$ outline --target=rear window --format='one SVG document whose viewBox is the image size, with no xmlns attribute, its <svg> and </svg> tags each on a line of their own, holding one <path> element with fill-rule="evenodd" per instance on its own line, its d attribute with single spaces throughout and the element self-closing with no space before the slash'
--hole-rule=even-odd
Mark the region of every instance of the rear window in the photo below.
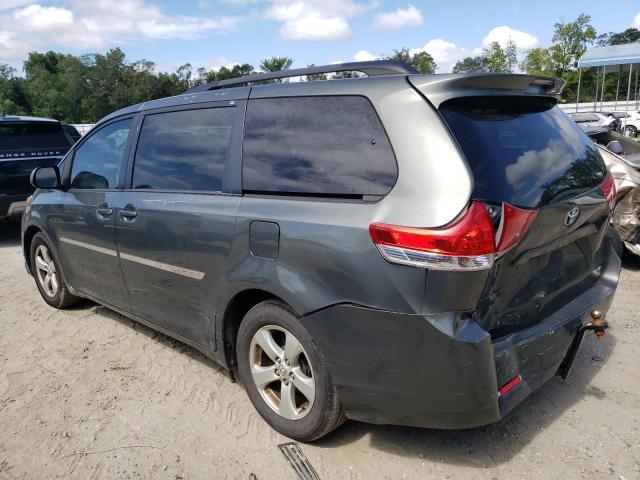
<svg viewBox="0 0 640 480">
<path fill-rule="evenodd" d="M 8 123 L 2 122 L 0 125 L 0 150 L 17 150 L 52 148 L 60 148 L 68 149 L 70 142 L 66 136 L 60 124 L 54 123 Z"/>
<path fill-rule="evenodd" d="M 466 157 L 474 176 L 475 184 L 474 197 L 495 202 L 505 201 L 517 206 L 532 208 L 557 201 L 600 184 L 605 176 L 606 168 L 595 146 L 573 121 L 556 106 L 554 101 L 548 99 L 506 97 L 480 97 L 457 99 L 444 103 L 440 108 L 440 113 L 448 125 Z"/>
<path fill-rule="evenodd" d="M 397 176 L 397 165 L 388 139 L 380 121 L 370 102 L 366 98 L 357 96 L 307 97 L 255 99 L 249 102 L 246 115 L 243 152 L 243 190 L 251 192 L 347 197 L 378 196 L 387 194 L 395 183 Z"/>
</svg>

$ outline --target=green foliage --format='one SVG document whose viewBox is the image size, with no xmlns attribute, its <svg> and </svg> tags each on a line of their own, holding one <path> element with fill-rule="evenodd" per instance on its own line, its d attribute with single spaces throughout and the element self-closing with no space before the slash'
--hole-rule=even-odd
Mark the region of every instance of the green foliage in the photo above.
<svg viewBox="0 0 640 480">
<path fill-rule="evenodd" d="M 488 48 L 483 49 L 482 54 L 475 57 L 467 57 L 457 62 L 453 68 L 453 73 L 485 72 L 506 73 L 513 72 L 517 65 L 517 47 L 513 41 L 509 40 L 504 48 L 497 42 L 492 42 Z"/>
<path fill-rule="evenodd" d="M 453 68 L 452 72 L 455 73 L 484 72 L 488 71 L 488 66 L 486 60 L 484 56 L 478 56 L 474 57 L 467 57 L 462 60 L 458 61 Z"/>
<path fill-rule="evenodd" d="M 306 75 L 306 81 L 312 81 L 327 80 L 328 78 L 327 74 L 320 73 L 322 74 L 316 74 Z M 307 66 L 310 68 L 315 67 L 314 63 Z"/>
<path fill-rule="evenodd" d="M 618 45 L 630 43 L 635 43 L 640 42 L 640 30 L 632 27 L 628 28 L 622 32 L 617 33 L 611 32 L 601 35 L 597 37 L 597 44 L 600 46 L 614 45 Z"/>
<path fill-rule="evenodd" d="M 590 16 L 585 14 L 581 14 L 572 22 L 566 23 L 560 22 L 554 23 L 554 34 L 552 38 L 553 44 L 550 48 L 551 56 L 555 65 L 555 70 L 560 73 L 576 68 L 578 59 L 584 54 L 590 44 L 592 44 L 596 37 L 596 32 L 594 28 L 590 23 Z"/>
<path fill-rule="evenodd" d="M 538 75 L 555 75 L 555 66 L 551 54 L 550 49 L 546 48 L 535 48 L 528 51 L 520 66 L 522 70 L 528 73 Z"/>
<path fill-rule="evenodd" d="M 394 49 L 393 54 L 383 57 L 387 60 L 392 60 L 408 64 L 414 67 L 419 72 L 425 74 L 432 74 L 436 72 L 437 66 L 432 56 L 427 51 L 421 51 L 414 54 L 411 54 L 409 49 L 405 48 L 400 49 Z"/>
</svg>

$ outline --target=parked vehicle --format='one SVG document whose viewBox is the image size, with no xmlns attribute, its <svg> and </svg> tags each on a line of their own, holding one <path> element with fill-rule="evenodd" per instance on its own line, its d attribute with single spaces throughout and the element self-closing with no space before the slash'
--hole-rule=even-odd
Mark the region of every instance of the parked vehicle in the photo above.
<svg viewBox="0 0 640 480">
<path fill-rule="evenodd" d="M 41 118 L 0 115 L 0 219 L 21 214 L 24 208 L 27 197 L 34 191 L 28 179 L 31 172 L 36 167 L 57 165 L 69 149 L 73 142 L 64 132 L 59 122 L 51 119 Z"/>
<path fill-rule="evenodd" d="M 82 135 L 73 125 L 67 124 L 62 125 L 62 126 L 66 134 L 71 138 L 74 143 L 78 141 L 82 136 Z"/>
<path fill-rule="evenodd" d="M 421 75 L 406 65 L 389 62 L 361 62 L 255 75 L 203 85 L 180 96 L 152 101 L 120 110 L 104 118 L 68 153 L 61 171 L 54 167 L 36 169 L 31 176 L 38 189 L 23 215 L 22 236 L 26 265 L 46 303 L 64 309 L 84 296 L 197 348 L 238 375 L 258 412 L 278 431 L 299 441 L 317 440 L 350 418 L 365 422 L 463 429 L 497 421 L 554 375 L 567 375 L 585 330 L 604 334 L 604 319 L 617 285 L 622 247 L 608 220 L 616 190 L 594 143 L 555 106 L 564 81 L 545 77 L 509 74 Z M 254 85 L 264 80 L 353 70 L 368 74 L 367 78 Z"/>
<path fill-rule="evenodd" d="M 614 112 L 614 115 L 620 120 L 621 124 L 619 130 L 626 136 L 632 137 L 636 137 L 640 129 L 640 112 L 634 111 L 629 112 Z"/>
<path fill-rule="evenodd" d="M 603 128 L 588 128 L 584 130 L 597 145 L 608 169 L 613 176 L 616 186 L 616 203 L 611 220 L 612 224 L 622 239 L 628 251 L 639 256 L 640 254 L 640 144 L 615 132 L 611 132 Z"/>
<path fill-rule="evenodd" d="M 593 127 L 604 127 L 611 131 L 617 131 L 620 127 L 620 120 L 610 113 L 606 112 L 597 112 L 585 112 L 569 113 L 570 117 L 578 124 Z"/>
</svg>

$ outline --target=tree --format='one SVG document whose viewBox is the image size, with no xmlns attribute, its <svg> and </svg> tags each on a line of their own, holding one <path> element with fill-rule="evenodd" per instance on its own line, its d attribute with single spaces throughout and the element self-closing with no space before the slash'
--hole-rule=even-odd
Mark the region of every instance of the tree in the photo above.
<svg viewBox="0 0 640 480">
<path fill-rule="evenodd" d="M 560 22 L 554 23 L 554 34 L 551 40 L 555 43 L 550 47 L 550 52 L 554 65 L 556 73 L 559 74 L 576 68 L 578 59 L 580 58 L 596 38 L 596 32 L 594 28 L 590 23 L 590 16 L 585 14 L 581 14 L 572 22 L 566 23 Z"/>
<path fill-rule="evenodd" d="M 632 43 L 636 43 L 640 42 L 640 30 L 632 27 L 628 28 L 622 32 L 617 33 L 611 32 L 601 35 L 597 37 L 597 44 L 600 46 L 614 45 L 618 45 Z"/>
<path fill-rule="evenodd" d="M 276 72 L 284 70 L 290 69 L 293 63 L 293 59 L 286 57 L 273 57 L 262 60 L 260 66 L 263 71 L 268 72 Z"/>
<path fill-rule="evenodd" d="M 528 51 L 524 59 L 521 64 L 520 68 L 527 73 L 537 75 L 554 75 L 554 65 L 550 50 L 546 48 L 535 48 Z"/>
<path fill-rule="evenodd" d="M 484 49 L 482 55 L 490 72 L 503 73 L 512 73 L 517 65 L 517 48 L 515 43 L 511 40 L 509 40 L 504 48 L 497 42 L 492 42 L 489 47 Z"/>
<path fill-rule="evenodd" d="M 312 81 L 327 80 L 328 78 L 327 74 L 321 73 L 319 74 L 314 74 L 306 75 L 306 81 Z M 306 67 L 311 68 L 315 67 L 315 64 L 311 64 Z"/>
<path fill-rule="evenodd" d="M 458 61 L 454 66 L 452 72 L 455 73 L 485 72 L 489 69 L 485 56 L 477 56 L 475 57 L 467 57 L 462 60 Z"/>
<path fill-rule="evenodd" d="M 391 55 L 384 57 L 387 60 L 392 60 L 411 65 L 419 72 L 425 74 L 432 74 L 436 72 L 437 66 L 432 56 L 427 51 L 421 51 L 411 55 L 410 49 L 404 48 L 400 49 L 395 49 Z"/>
</svg>

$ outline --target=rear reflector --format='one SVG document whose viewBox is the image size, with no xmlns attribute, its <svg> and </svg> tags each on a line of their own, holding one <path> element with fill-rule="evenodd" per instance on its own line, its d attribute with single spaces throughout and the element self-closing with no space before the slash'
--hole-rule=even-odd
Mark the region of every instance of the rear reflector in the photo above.
<svg viewBox="0 0 640 480">
<path fill-rule="evenodd" d="M 509 392 L 522 383 L 522 379 L 521 375 L 518 375 L 518 376 L 509 381 L 509 382 L 500 388 L 498 390 L 498 397 L 502 397 L 503 396 Z"/>
<path fill-rule="evenodd" d="M 492 266 L 495 255 L 495 241 L 493 225 L 485 206 L 480 202 L 474 201 L 466 212 L 455 222 L 445 227 L 426 229 L 376 223 L 370 225 L 369 230 L 370 236 L 384 258 L 391 262 L 442 270 L 478 270 L 487 269 Z"/>
<path fill-rule="evenodd" d="M 537 210 L 522 209 L 510 205 L 504 202 L 503 206 L 501 223 L 498 234 L 497 252 L 503 252 L 517 244 L 527 231 L 537 215 Z"/>
<path fill-rule="evenodd" d="M 615 205 L 616 189 L 615 183 L 612 175 L 610 171 L 608 171 L 603 182 L 599 186 L 600 191 L 607 200 L 611 209 L 613 209 Z"/>
</svg>

